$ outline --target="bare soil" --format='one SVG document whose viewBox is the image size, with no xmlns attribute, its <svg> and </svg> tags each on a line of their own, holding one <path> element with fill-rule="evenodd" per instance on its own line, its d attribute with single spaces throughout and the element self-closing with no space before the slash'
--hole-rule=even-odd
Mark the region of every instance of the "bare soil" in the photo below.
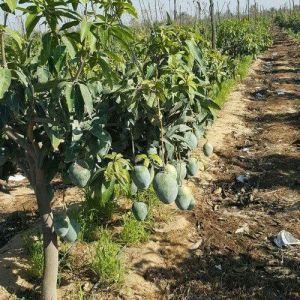
<svg viewBox="0 0 300 300">
<path fill-rule="evenodd" d="M 175 215 L 169 220 L 157 225 L 149 242 L 138 247 L 125 248 L 127 271 L 124 287 L 119 291 L 96 291 L 94 284 L 86 274 L 85 251 L 82 245 L 77 245 L 77 254 L 81 253 L 82 263 L 85 267 L 75 272 L 81 279 L 69 278 L 60 288 L 61 297 L 67 299 L 78 299 L 79 288 L 95 299 L 300 299 L 300 245 L 281 250 L 273 243 L 273 238 L 279 231 L 285 229 L 300 239 L 300 45 L 284 33 L 276 31 L 274 45 L 254 62 L 246 80 L 240 83 L 232 93 L 216 121 L 208 131 L 207 138 L 215 148 L 215 154 L 209 159 L 203 157 L 201 147 L 194 154 L 202 159 L 206 169 L 188 183 L 193 188 L 197 201 L 195 212 L 175 213 L 173 207 L 167 209 Z M 13 186 L 10 195 L 0 194 L 1 221 L 0 226 L 1 242 L 3 246 L 0 250 L 0 299 L 10 299 L 14 294 L 20 297 L 34 287 L 26 271 L 28 266 L 19 234 L 12 238 L 21 227 L 14 222 L 9 221 L 12 215 L 26 211 L 25 221 L 35 222 L 35 207 L 33 193 L 24 182 L 24 186 Z M 67 202 L 79 202 L 78 190 L 68 189 L 65 198 Z M 58 186 L 56 193 L 56 207 L 60 206 L 63 191 Z M 246 180 L 242 183 L 238 182 L 237 176 L 245 176 Z M 2 229 L 11 226 L 11 231 Z"/>
</svg>

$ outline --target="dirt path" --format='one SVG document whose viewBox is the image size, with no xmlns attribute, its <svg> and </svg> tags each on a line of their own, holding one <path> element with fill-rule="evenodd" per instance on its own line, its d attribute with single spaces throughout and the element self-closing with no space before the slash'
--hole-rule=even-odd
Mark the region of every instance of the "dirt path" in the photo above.
<svg viewBox="0 0 300 300">
<path fill-rule="evenodd" d="M 276 32 L 274 46 L 255 62 L 247 79 L 237 86 L 213 127 L 208 131 L 208 139 L 216 147 L 216 154 L 210 162 L 207 171 L 202 173 L 193 183 L 198 202 L 198 206 L 195 216 L 187 215 L 188 224 L 179 219 L 173 224 L 184 224 L 180 230 L 166 231 L 162 236 L 156 235 L 156 242 L 145 246 L 137 259 L 133 259 L 132 268 L 134 283 L 128 282 L 135 294 L 129 299 L 250 299 L 300 299 L 300 247 L 282 251 L 273 244 L 273 236 L 284 228 L 300 238 L 300 133 L 300 46 L 283 33 Z M 244 184 L 236 182 L 236 177 L 242 175 L 248 178 Z"/>
<path fill-rule="evenodd" d="M 300 46 L 285 34 L 276 32 L 274 46 L 255 61 L 248 78 L 237 87 L 221 112 L 218 119 L 208 133 L 208 139 L 215 146 L 216 154 L 210 159 L 205 161 L 207 169 L 190 183 L 194 190 L 198 203 L 195 213 L 179 213 L 172 222 L 158 225 L 150 242 L 137 248 L 129 248 L 125 251 L 128 270 L 125 280 L 126 284 L 119 296 L 97 295 L 93 299 L 219 299 L 300 299 L 300 248 L 296 247 L 282 251 L 274 245 L 271 238 L 284 228 L 300 238 Z M 12 241 L 0 250 L 0 299 L 4 299 L 17 288 L 28 287 L 23 283 L 27 275 L 20 271 L 26 262 L 22 253 L 22 246 Z M 60 291 L 65 299 L 74 299 L 71 286 L 64 286 Z M 20 202 L 30 210 L 32 203 L 32 195 Z M 246 183 L 239 183 L 235 180 L 238 175 L 247 177 Z M 0 201 L 4 205 L 14 198 L 6 196 L 4 203 L 0 193 Z M 200 149 L 195 155 L 202 156 Z M 13 210 L 17 209 L 13 201 Z M 10 261 L 14 264 L 12 269 Z"/>
</svg>

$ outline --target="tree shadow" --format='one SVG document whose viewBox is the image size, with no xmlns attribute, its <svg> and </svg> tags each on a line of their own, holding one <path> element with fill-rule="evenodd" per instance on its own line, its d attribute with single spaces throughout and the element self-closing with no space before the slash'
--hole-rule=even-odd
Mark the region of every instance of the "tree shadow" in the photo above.
<svg viewBox="0 0 300 300">
<path fill-rule="evenodd" d="M 299 129 L 300 127 L 300 112 L 293 112 L 289 113 L 269 114 L 265 114 L 258 117 L 253 118 L 251 117 L 247 117 L 244 119 L 248 122 L 254 122 L 263 124 L 280 123 L 288 124 L 293 126 L 297 129 Z"/>
<path fill-rule="evenodd" d="M 5 246 L 1 248 L 0 259 L 1 273 L 3 269 L 3 272 L 0 276 L 0 285 L 11 295 L 17 296 L 18 298 L 27 299 L 39 299 L 40 291 L 39 292 L 40 282 L 32 278 L 29 274 L 27 267 L 28 263 L 26 258 L 27 256 L 24 249 L 23 243 L 22 234 L 19 234 L 9 241 Z M 32 285 L 34 287 L 27 287 Z"/>
<path fill-rule="evenodd" d="M 7 214 L 3 213 L 0 214 L 0 248 L 4 246 L 10 239 L 18 233 L 18 232 L 23 231 L 29 228 L 34 224 L 35 224 L 38 219 L 38 216 L 36 212 L 32 211 L 18 211 L 11 213 Z"/>
<path fill-rule="evenodd" d="M 275 78 L 271 80 L 274 82 L 276 82 L 280 84 L 288 84 L 299 85 L 300 83 L 300 79 L 290 78 Z"/>
<path fill-rule="evenodd" d="M 233 166 L 237 166 L 246 172 L 248 171 L 251 173 L 248 184 L 256 188 L 263 189 L 271 189 L 285 187 L 296 190 L 300 190 L 300 157 L 296 157 L 278 154 L 268 155 L 257 157 L 235 157 L 233 160 L 229 155 L 227 156 L 221 153 L 217 153 L 220 157 L 227 161 L 227 163 Z M 235 178 L 231 178 L 227 183 L 223 180 L 214 182 L 218 187 L 226 183 L 228 184 L 234 182 Z"/>
<path fill-rule="evenodd" d="M 299 260 L 288 258 L 284 258 L 282 265 L 278 257 L 270 266 L 270 262 L 262 259 L 257 259 L 248 254 L 242 253 L 236 255 L 229 253 L 225 254 L 217 253 L 221 251 L 203 250 L 200 255 L 191 252 L 189 257 L 182 260 L 176 267 L 166 268 L 159 267 L 149 268 L 145 273 L 144 278 L 160 286 L 163 281 L 169 282 L 168 299 L 188 299 L 192 300 L 201 299 L 299 299 L 299 284 L 297 279 L 300 275 L 300 271 Z"/>
</svg>

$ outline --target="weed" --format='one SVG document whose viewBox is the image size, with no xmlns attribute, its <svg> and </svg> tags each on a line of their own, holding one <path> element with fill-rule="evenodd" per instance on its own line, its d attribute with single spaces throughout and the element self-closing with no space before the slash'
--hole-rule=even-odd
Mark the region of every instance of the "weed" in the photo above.
<svg viewBox="0 0 300 300">
<path fill-rule="evenodd" d="M 224 104 L 232 90 L 238 82 L 238 80 L 241 80 L 247 77 L 249 70 L 251 64 L 253 60 L 252 56 L 246 56 L 241 59 L 241 60 L 237 62 L 237 75 L 238 75 L 236 79 L 233 78 L 225 80 L 221 85 L 221 89 L 218 92 L 215 98 L 215 102 L 220 106 Z"/>
<path fill-rule="evenodd" d="M 148 214 L 148 219 L 151 219 L 153 212 L 153 208 L 157 206 L 160 202 L 153 188 L 153 186 L 151 186 L 148 190 L 140 192 L 138 192 L 136 196 L 132 200 L 144 202 L 147 204 L 149 213 Z"/>
<path fill-rule="evenodd" d="M 43 273 L 43 263 L 44 261 L 43 256 L 44 258 L 43 251 L 43 243 L 42 239 L 40 235 L 35 236 L 31 234 L 28 233 L 23 237 L 24 241 L 24 248 L 28 256 L 28 260 L 30 265 L 29 273 L 33 278 L 38 279 L 42 277 Z"/>
<path fill-rule="evenodd" d="M 102 285 L 121 284 L 124 276 L 124 266 L 121 251 L 121 247 L 113 241 L 110 232 L 102 229 L 100 237 L 96 245 L 92 254 L 91 268 L 97 275 Z"/>
<path fill-rule="evenodd" d="M 121 242 L 127 245 L 134 245 L 145 242 L 149 240 L 150 234 L 145 228 L 145 223 L 137 220 L 132 216 L 125 216 L 124 219 L 123 227 L 122 231 L 120 235 Z"/>
<path fill-rule="evenodd" d="M 97 211 L 98 219 L 103 221 L 103 223 L 107 221 L 107 220 L 111 220 L 114 210 L 115 206 L 113 190 L 111 193 L 110 197 L 104 197 L 99 191 L 98 193 L 89 191 L 85 193 L 85 206 L 86 206 L 88 210 L 95 210 Z"/>
</svg>

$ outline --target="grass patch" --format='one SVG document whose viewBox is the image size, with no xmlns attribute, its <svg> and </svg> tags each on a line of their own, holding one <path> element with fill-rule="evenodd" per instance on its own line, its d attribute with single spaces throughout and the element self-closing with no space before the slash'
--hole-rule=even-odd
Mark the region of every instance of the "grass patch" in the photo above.
<svg viewBox="0 0 300 300">
<path fill-rule="evenodd" d="M 96 274 L 101 282 L 102 285 L 109 285 L 116 284 L 118 285 L 122 283 L 124 278 L 124 264 L 121 252 L 121 247 L 112 240 L 111 233 L 107 230 L 102 229 L 101 234 L 97 243 L 91 254 L 92 254 L 91 264 L 91 268 Z"/>
<path fill-rule="evenodd" d="M 28 256 L 28 260 L 30 265 L 29 273 L 34 279 L 38 279 L 42 278 L 43 272 L 43 264 L 44 260 L 43 249 L 43 243 L 42 239 L 40 235 L 36 236 L 32 235 L 32 232 L 28 232 L 23 238 L 24 242 L 24 248 Z"/>
<path fill-rule="evenodd" d="M 290 29 L 286 31 L 288 32 L 287 33 L 297 40 L 298 41 L 300 41 L 300 33 L 297 33 L 293 31 Z"/>
<path fill-rule="evenodd" d="M 222 107 L 226 101 L 230 93 L 235 86 L 238 82 L 239 81 L 246 78 L 249 72 L 249 69 L 253 60 L 253 56 L 247 56 L 238 61 L 237 74 L 236 78 L 229 79 L 225 81 L 221 84 L 221 87 L 215 98 L 215 101 L 218 105 Z"/>
<path fill-rule="evenodd" d="M 150 235 L 149 231 L 147 231 L 145 227 L 145 223 L 137 220 L 132 216 L 125 216 L 124 219 L 123 228 L 121 232 L 120 237 L 121 242 L 127 245 L 136 245 L 141 243 L 146 242 L 149 240 Z"/>
</svg>

